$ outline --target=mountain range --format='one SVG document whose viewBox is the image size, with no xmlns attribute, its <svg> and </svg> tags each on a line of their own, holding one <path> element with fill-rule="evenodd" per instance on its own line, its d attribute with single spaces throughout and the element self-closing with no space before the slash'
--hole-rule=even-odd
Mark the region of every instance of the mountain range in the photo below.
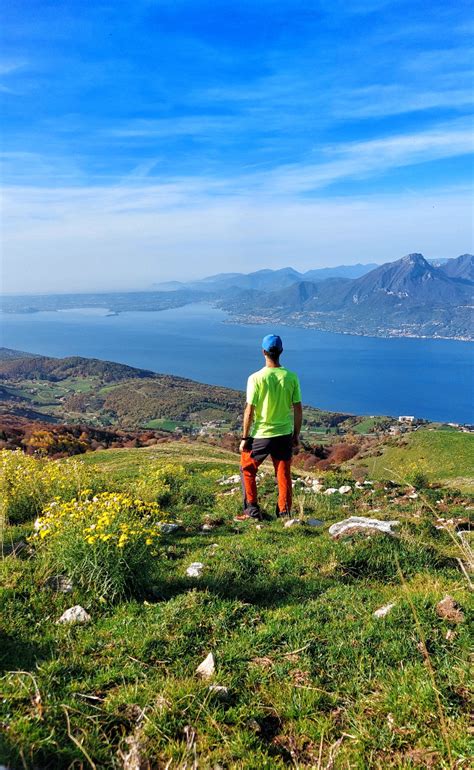
<svg viewBox="0 0 474 770">
<path fill-rule="evenodd" d="M 302 273 L 290 267 L 275 270 L 265 269 L 246 274 L 238 273 L 221 273 L 190 283 L 171 282 L 159 284 L 149 291 L 2 297 L 2 312 L 25 313 L 73 308 L 106 308 L 111 315 L 129 311 L 162 311 L 196 302 L 210 302 L 228 312 L 234 321 L 242 323 L 281 323 L 343 333 L 378 336 L 404 336 L 474 340 L 474 257 L 468 253 L 453 259 L 426 260 L 422 254 L 412 253 L 398 260 L 380 265 L 371 263 L 310 270 Z"/>
<path fill-rule="evenodd" d="M 349 278 L 357 278 L 369 272 L 378 266 L 376 263 L 358 264 L 352 265 L 345 265 L 313 269 L 302 273 L 290 267 L 273 270 L 269 269 L 263 269 L 246 274 L 240 273 L 223 273 L 214 275 L 195 281 L 184 283 L 176 281 L 154 284 L 153 288 L 160 291 L 198 290 L 213 293 L 227 289 L 252 289 L 264 291 L 278 290 L 302 281 L 317 282 L 336 277 Z"/>
<path fill-rule="evenodd" d="M 228 295 L 219 303 L 239 321 L 254 322 L 274 321 L 339 332 L 385 336 L 417 336 L 473 339 L 474 275 L 474 256 L 466 254 L 436 266 L 425 259 L 422 254 L 414 253 L 392 262 L 381 265 L 357 278 L 333 277 L 323 281 L 301 280 L 279 290 L 262 292 L 255 289 L 234 292 L 232 297 Z"/>
</svg>

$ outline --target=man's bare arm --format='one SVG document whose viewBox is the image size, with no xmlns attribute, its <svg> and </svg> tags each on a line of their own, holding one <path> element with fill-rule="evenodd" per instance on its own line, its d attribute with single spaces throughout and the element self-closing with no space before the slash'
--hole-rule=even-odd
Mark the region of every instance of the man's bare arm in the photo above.
<svg viewBox="0 0 474 770">
<path fill-rule="evenodd" d="M 243 437 L 240 444 L 240 451 L 244 451 L 246 443 L 245 438 L 249 437 L 250 431 L 254 416 L 255 408 L 252 404 L 246 403 L 243 420 Z"/>
<path fill-rule="evenodd" d="M 299 437 L 301 430 L 303 417 L 302 402 L 297 403 L 293 404 L 294 419 L 294 423 L 293 442 L 296 447 L 299 443 Z"/>
</svg>

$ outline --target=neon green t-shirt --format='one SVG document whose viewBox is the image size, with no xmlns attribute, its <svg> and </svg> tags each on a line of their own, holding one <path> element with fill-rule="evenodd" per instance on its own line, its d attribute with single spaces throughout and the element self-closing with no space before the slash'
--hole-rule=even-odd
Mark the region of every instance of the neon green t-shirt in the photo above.
<svg viewBox="0 0 474 770">
<path fill-rule="evenodd" d="M 267 438 L 275 436 L 287 435 L 293 433 L 294 427 L 293 404 L 301 402 L 301 392 L 299 380 L 296 374 L 283 367 L 265 367 L 248 377 L 246 401 L 255 407 L 254 420 L 249 434 L 256 438 Z"/>
</svg>

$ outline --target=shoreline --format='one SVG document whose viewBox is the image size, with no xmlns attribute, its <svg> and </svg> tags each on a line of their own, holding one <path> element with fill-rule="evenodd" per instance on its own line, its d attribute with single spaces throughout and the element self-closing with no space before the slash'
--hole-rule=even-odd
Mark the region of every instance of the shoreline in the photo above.
<svg viewBox="0 0 474 770">
<path fill-rule="evenodd" d="M 474 343 L 474 334 L 469 336 L 426 335 L 419 333 L 386 333 L 371 331 L 352 331 L 325 327 L 311 323 L 293 321 L 286 319 L 261 316 L 248 318 L 233 314 L 211 301 L 201 300 L 171 307 L 151 309 L 133 308 L 126 310 L 118 310 L 108 307 L 100 307 L 95 305 L 81 306 L 73 308 L 60 308 L 48 310 L 35 309 L 27 310 L 17 310 L 13 311 L 0 308 L 0 314 L 9 315 L 22 315 L 26 316 L 46 312 L 52 312 L 56 313 L 89 310 L 100 310 L 104 311 L 102 315 L 107 318 L 116 317 L 130 312 L 151 313 L 177 309 L 194 304 L 206 304 L 215 309 L 220 310 L 228 316 L 222 323 L 234 325 L 254 326 L 268 324 L 277 324 L 291 328 L 298 328 L 347 336 L 383 339 L 408 339 L 453 341 L 470 343 Z"/>
</svg>

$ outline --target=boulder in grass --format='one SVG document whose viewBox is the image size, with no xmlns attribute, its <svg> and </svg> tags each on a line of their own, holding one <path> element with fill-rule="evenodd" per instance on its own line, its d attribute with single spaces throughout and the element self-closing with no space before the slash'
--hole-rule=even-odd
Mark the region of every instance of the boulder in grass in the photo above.
<svg viewBox="0 0 474 770">
<path fill-rule="evenodd" d="M 350 537 L 360 533 L 370 535 L 379 533 L 394 536 L 393 528 L 399 525 L 399 521 L 381 521 L 377 519 L 364 517 L 353 516 L 334 524 L 329 529 L 329 533 L 334 540 L 346 537 Z"/>
<path fill-rule="evenodd" d="M 324 491 L 324 495 L 330 495 L 335 494 L 338 490 L 335 488 L 329 488 Z"/>
<path fill-rule="evenodd" d="M 196 672 L 202 679 L 211 679 L 215 672 L 215 663 L 213 654 L 209 653 L 199 666 L 197 667 Z"/>
<path fill-rule="evenodd" d="M 343 485 L 339 487 L 338 492 L 341 494 L 347 494 L 351 492 L 352 490 L 351 486 L 347 485 Z"/>
<path fill-rule="evenodd" d="M 289 528 L 302 523 L 300 519 L 296 518 L 293 518 L 286 521 L 285 520 L 284 526 L 285 528 Z"/>
<path fill-rule="evenodd" d="M 90 622 L 91 618 L 84 608 L 79 605 L 77 605 L 69 609 L 64 612 L 57 622 L 59 624 L 86 624 Z"/>
</svg>

